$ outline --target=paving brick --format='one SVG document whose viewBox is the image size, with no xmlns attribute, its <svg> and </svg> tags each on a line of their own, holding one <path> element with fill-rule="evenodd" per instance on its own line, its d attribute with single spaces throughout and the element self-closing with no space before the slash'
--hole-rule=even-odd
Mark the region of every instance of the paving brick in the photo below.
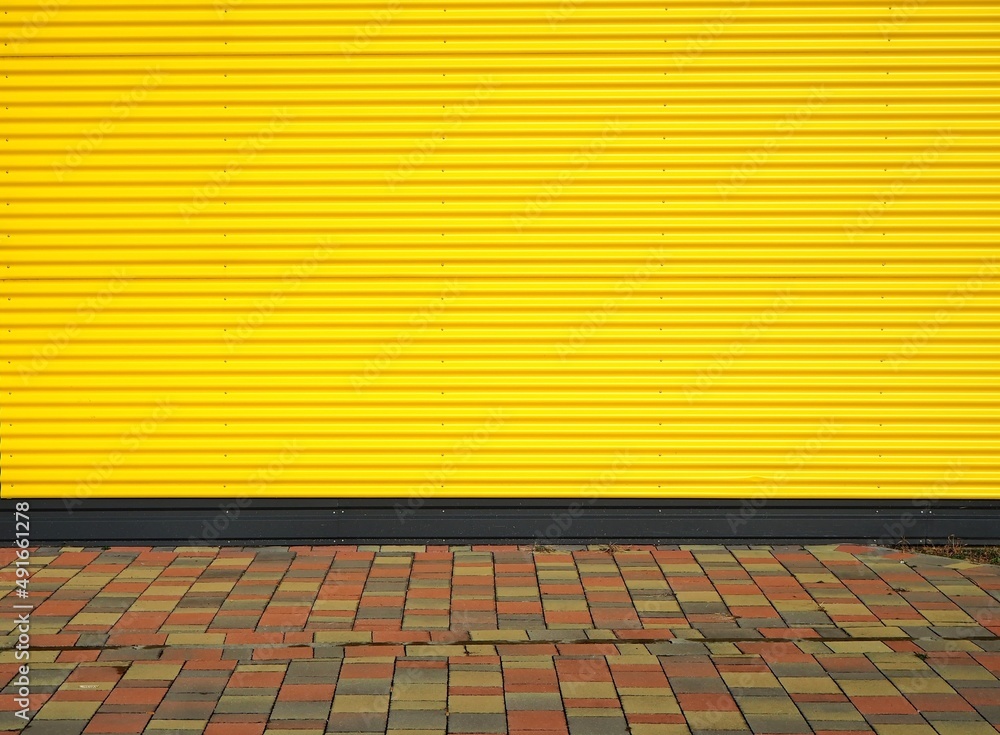
<svg viewBox="0 0 1000 735">
<path fill-rule="evenodd" d="M 392 709 L 389 714 L 388 721 L 388 728 L 400 730 L 436 730 L 443 731 L 447 729 L 447 714 L 442 708 L 432 709 Z"/>
<path fill-rule="evenodd" d="M 507 722 L 506 715 L 502 713 L 448 713 L 448 733 L 481 733 L 485 735 L 499 734 L 507 732 Z"/>
<path fill-rule="evenodd" d="M 384 733 L 387 726 L 387 714 L 381 713 L 335 712 L 329 715 L 327 728 L 329 732 L 344 733 Z"/>
<path fill-rule="evenodd" d="M 50 701 L 41 707 L 34 717 L 38 720 L 89 720 L 99 710 L 100 702 L 75 701 L 71 702 Z"/>
</svg>

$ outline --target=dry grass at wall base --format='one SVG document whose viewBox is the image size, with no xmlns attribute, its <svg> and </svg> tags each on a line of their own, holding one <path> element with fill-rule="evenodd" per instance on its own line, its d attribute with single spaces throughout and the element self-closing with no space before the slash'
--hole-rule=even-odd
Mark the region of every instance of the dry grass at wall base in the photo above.
<svg viewBox="0 0 1000 735">
<path fill-rule="evenodd" d="M 903 540 L 895 545 L 899 550 L 911 553 L 919 553 L 956 559 L 972 563 L 1000 565 L 1000 546 L 984 546 L 968 545 L 951 535 L 947 542 L 939 545 L 913 543 Z"/>
</svg>

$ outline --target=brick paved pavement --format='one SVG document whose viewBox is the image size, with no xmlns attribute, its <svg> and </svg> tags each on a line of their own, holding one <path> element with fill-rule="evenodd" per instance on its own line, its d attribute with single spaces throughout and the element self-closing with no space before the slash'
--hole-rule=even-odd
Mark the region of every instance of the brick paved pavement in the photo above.
<svg viewBox="0 0 1000 735">
<path fill-rule="evenodd" d="M 327 733 L 580 735 L 771 734 L 981 735 L 1000 731 L 1000 568 L 855 546 L 806 547 L 634 546 L 620 549 L 483 547 L 337 547 L 36 549 L 33 556 L 31 640 L 32 722 L 22 731 L 31 735 L 154 733 L 158 735 L 323 735 Z M 14 620 L 7 614 L 0 660 L 0 731 L 20 732 L 24 724 L 14 716 Z M 5 592 L 12 586 L 11 550 L 3 549 Z"/>
</svg>

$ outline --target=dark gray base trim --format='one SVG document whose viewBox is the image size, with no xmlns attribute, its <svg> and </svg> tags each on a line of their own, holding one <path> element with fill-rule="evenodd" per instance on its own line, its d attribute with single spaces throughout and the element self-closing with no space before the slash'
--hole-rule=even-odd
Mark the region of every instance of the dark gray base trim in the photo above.
<svg viewBox="0 0 1000 735">
<path fill-rule="evenodd" d="M 244 498 L 238 499 L 145 499 L 29 500 L 32 544 L 230 545 L 392 542 L 449 543 L 523 542 L 547 544 L 611 541 L 677 543 L 683 541 L 790 543 L 841 541 L 892 543 L 904 539 L 911 542 L 940 542 L 954 536 L 970 544 L 1000 543 L 1000 501 L 810 501 L 625 500 L 457 499 L 440 500 L 398 499 L 349 499 Z M 11 513 L 14 500 L 0 500 L 0 509 Z"/>
</svg>

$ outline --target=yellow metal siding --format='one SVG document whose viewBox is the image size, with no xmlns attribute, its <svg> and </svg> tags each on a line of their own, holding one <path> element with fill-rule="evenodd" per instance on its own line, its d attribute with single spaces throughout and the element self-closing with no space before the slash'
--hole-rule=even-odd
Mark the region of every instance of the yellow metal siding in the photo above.
<svg viewBox="0 0 1000 735">
<path fill-rule="evenodd" d="M 382 496 L 1000 498 L 1000 347 L 997 245 L 1000 150 L 1000 11 L 994 1 L 748 0 L 355 0 L 343 3 L 212 0 L 29 2 L 4 3 L 2 76 L 2 387 L 0 444 L 3 496 Z"/>
</svg>

